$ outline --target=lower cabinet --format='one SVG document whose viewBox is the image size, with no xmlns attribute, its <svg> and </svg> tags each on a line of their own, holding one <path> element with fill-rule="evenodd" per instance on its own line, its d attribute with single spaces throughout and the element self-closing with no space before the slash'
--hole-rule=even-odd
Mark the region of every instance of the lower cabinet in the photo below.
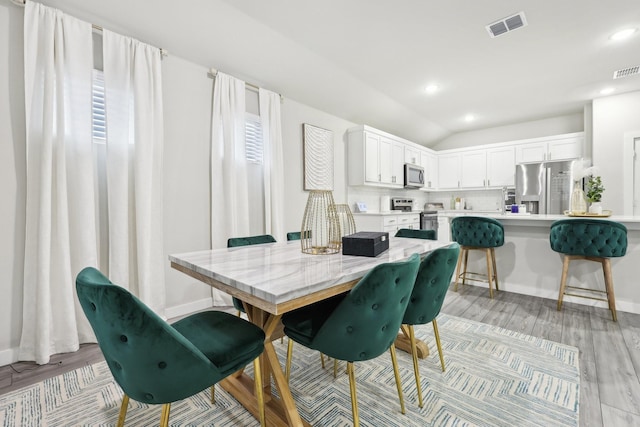
<svg viewBox="0 0 640 427">
<path fill-rule="evenodd" d="M 420 229 L 420 213 L 402 213 L 398 214 L 394 213 L 366 213 L 362 214 L 354 213 L 354 217 L 357 231 L 381 231 L 388 232 L 390 236 L 394 236 L 397 230 L 401 228 Z"/>
</svg>

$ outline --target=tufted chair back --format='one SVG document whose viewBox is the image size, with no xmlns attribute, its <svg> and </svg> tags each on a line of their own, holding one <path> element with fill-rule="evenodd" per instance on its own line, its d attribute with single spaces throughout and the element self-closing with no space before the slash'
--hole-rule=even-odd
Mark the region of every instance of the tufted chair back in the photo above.
<svg viewBox="0 0 640 427">
<path fill-rule="evenodd" d="M 411 325 L 424 324 L 432 321 L 439 313 L 442 306 L 454 272 L 458 259 L 460 248 L 456 242 L 446 247 L 437 249 L 429 254 L 421 263 L 418 272 L 414 288 L 405 314 L 402 323 Z"/>
<path fill-rule="evenodd" d="M 273 243 L 277 241 L 273 236 L 269 235 L 258 235 L 256 236 L 241 237 L 233 238 L 229 238 L 227 245 L 228 248 L 268 243 Z"/>
<path fill-rule="evenodd" d="M 486 217 L 464 216 L 453 218 L 451 225 L 452 240 L 463 246 L 489 248 L 502 246 L 504 243 L 504 229 L 501 223 L 495 219 Z"/>
<path fill-rule="evenodd" d="M 607 258 L 612 257 L 621 257 L 626 254 L 627 244 L 627 230 L 625 226 L 616 222 L 604 220 L 575 218 L 556 221 L 551 225 L 550 238 L 550 243 L 552 250 L 567 255 L 572 255 Z"/>
<path fill-rule="evenodd" d="M 403 228 L 398 230 L 395 235 L 395 237 L 415 238 L 432 240 L 436 240 L 435 230 L 410 229 Z"/>
<path fill-rule="evenodd" d="M 128 291 L 113 284 L 97 270 L 89 267 L 81 271 L 77 277 L 76 288 L 80 303 L 93 329 L 105 358 L 114 378 L 126 394 L 137 401 L 150 404 L 163 404 L 183 399 L 201 391 L 224 377 L 216 366 L 197 348 L 193 344 Z"/>
<path fill-rule="evenodd" d="M 310 346 L 334 358 L 352 362 L 372 359 L 386 351 L 393 344 L 402 321 L 414 284 L 420 261 L 419 254 L 414 254 L 407 261 L 378 265 L 370 271 L 359 281 L 339 304 L 319 329 Z"/>
</svg>

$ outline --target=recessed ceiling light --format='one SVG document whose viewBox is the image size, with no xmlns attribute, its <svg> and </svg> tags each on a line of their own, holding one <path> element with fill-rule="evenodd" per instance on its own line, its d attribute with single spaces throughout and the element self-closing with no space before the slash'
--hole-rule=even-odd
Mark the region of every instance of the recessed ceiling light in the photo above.
<svg viewBox="0 0 640 427">
<path fill-rule="evenodd" d="M 472 114 L 467 114 L 464 118 L 465 121 L 467 122 L 471 122 L 475 120 L 476 119 L 474 115 Z"/>
<path fill-rule="evenodd" d="M 637 28 L 629 28 L 617 32 L 610 36 L 610 39 L 616 41 L 627 39 L 637 31 Z"/>
<path fill-rule="evenodd" d="M 611 87 L 606 87 L 608 88 L 603 88 L 600 92 L 600 94 L 605 95 L 607 95 L 613 93 L 615 90 L 615 88 Z"/>
<path fill-rule="evenodd" d="M 439 90 L 439 86 L 436 84 L 431 84 L 427 86 L 426 86 L 425 90 L 427 94 L 432 94 L 438 91 Z"/>
</svg>

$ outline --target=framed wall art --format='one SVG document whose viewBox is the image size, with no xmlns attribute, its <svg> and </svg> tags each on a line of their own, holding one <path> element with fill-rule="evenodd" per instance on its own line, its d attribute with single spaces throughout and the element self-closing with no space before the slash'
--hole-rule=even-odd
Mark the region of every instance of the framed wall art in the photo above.
<svg viewBox="0 0 640 427">
<path fill-rule="evenodd" d="M 305 123 L 303 125 L 303 150 L 304 158 L 303 162 L 304 172 L 304 190 L 308 191 L 313 190 L 333 190 L 334 176 L 334 156 L 333 131 L 327 130 Z"/>
</svg>

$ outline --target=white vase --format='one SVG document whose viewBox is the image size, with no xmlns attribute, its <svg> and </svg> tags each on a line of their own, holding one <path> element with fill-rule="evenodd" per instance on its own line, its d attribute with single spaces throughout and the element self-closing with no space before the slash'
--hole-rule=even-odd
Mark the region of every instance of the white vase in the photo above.
<svg viewBox="0 0 640 427">
<path fill-rule="evenodd" d="M 589 213 L 601 215 L 602 213 L 602 207 L 601 202 L 592 202 L 589 208 Z"/>
</svg>

